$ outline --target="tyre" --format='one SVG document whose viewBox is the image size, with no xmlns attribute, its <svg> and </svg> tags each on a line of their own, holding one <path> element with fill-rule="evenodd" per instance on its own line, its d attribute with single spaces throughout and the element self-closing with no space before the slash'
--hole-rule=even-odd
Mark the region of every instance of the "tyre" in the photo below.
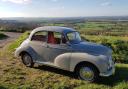
<svg viewBox="0 0 128 89">
<path fill-rule="evenodd" d="M 21 56 L 23 64 L 28 67 L 33 67 L 34 65 L 34 63 L 31 56 L 27 53 L 23 53 Z"/>
<path fill-rule="evenodd" d="M 83 64 L 79 66 L 78 67 L 76 71 L 76 73 L 79 79 L 90 82 L 94 82 L 98 80 L 99 78 L 99 73 L 97 69 L 92 65 L 88 64 Z"/>
</svg>

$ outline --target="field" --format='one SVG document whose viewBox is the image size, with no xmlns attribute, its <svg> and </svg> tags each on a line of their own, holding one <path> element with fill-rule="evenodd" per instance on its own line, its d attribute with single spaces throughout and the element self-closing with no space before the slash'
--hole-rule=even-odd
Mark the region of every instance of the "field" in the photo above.
<svg viewBox="0 0 128 89">
<path fill-rule="evenodd" d="M 124 22 L 118 21 L 113 22 L 111 21 L 112 22 L 107 21 L 107 22 L 102 21 L 100 22 L 90 22 L 80 23 L 76 24 L 77 28 L 81 31 L 79 32 L 82 32 L 87 35 L 90 35 L 88 34 L 93 35 L 104 35 L 109 36 L 107 35 L 112 36 L 127 36 L 128 34 L 128 22 Z"/>
<path fill-rule="evenodd" d="M 74 74 L 73 73 L 54 68 L 46 66 L 41 66 L 35 65 L 35 67 L 33 68 L 28 68 L 24 66 L 21 62 L 20 58 L 15 58 L 14 55 L 15 48 L 17 48 L 23 40 L 27 38 L 29 32 L 26 32 L 29 30 L 22 29 L 26 31 L 20 37 L 14 41 L 9 42 L 9 43 L 2 48 L 0 50 L 0 89 L 128 89 L 128 22 L 121 22 L 97 21 L 89 21 L 91 22 L 71 23 L 66 24 L 64 23 L 54 23 L 46 24 L 45 22 L 45 25 L 52 25 L 67 26 L 75 28 L 79 31 L 83 40 L 94 42 L 105 45 L 109 47 L 113 50 L 113 58 L 116 62 L 116 74 L 113 76 L 106 78 L 102 78 L 98 81 L 95 83 L 89 83 L 84 81 L 78 80 Z M 21 28 L 19 32 L 24 32 Z M 39 24 L 42 26 L 43 22 Z"/>
</svg>

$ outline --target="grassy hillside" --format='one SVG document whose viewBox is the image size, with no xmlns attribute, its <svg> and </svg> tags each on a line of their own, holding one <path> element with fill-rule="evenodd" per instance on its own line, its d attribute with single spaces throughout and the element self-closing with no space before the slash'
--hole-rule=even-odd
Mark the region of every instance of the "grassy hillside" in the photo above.
<svg viewBox="0 0 128 89">
<path fill-rule="evenodd" d="M 13 52 L 15 49 L 16 48 L 28 37 L 30 32 L 25 32 L 24 34 L 19 37 L 19 38 L 9 45 L 8 50 L 11 52 Z"/>
<path fill-rule="evenodd" d="M 33 68 L 28 68 L 23 65 L 20 59 L 17 59 L 13 57 L 14 55 L 12 52 L 19 46 L 22 41 L 28 37 L 28 32 L 26 32 L 14 42 L 10 44 L 9 45 L 7 49 L 8 50 L 11 52 L 11 54 L 5 53 L 6 56 L 4 58 L 4 55 L 0 56 L 0 89 L 127 89 L 128 87 L 128 81 L 127 83 L 128 77 L 128 64 L 116 64 L 116 72 L 115 76 L 113 76 L 106 78 L 100 78 L 102 79 L 98 81 L 100 82 L 94 83 L 90 83 L 76 79 L 73 73 L 72 73 L 58 69 L 46 66 L 37 66 L 37 65 Z M 85 38 L 91 41 L 92 41 L 90 36 L 86 36 Z M 93 40 L 99 42 L 100 40 L 97 41 L 98 37 L 97 39 Z M 11 56 L 11 61 L 10 58 L 10 57 L 7 56 Z M 117 40 L 116 38 L 114 39 L 114 38 L 112 39 Z M 93 37 L 91 38 L 95 38 L 97 37 Z M 2 51 L 1 51 L 2 53 L 4 52 Z M 101 38 L 103 38 L 102 36 Z"/>
<path fill-rule="evenodd" d="M 116 72 L 115 76 L 113 76 L 106 78 L 102 78 L 96 83 L 90 83 L 76 79 L 74 76 L 74 74 L 69 72 L 54 68 L 46 66 L 36 66 L 33 68 L 28 68 L 23 65 L 20 60 L 13 58 L 13 60 L 11 60 L 5 57 L 4 59 L 0 59 L 0 89 L 127 89 L 128 85 L 128 81 L 127 83 L 128 77 L 127 78 L 128 72 L 128 65 L 126 64 L 116 64 Z"/>
</svg>

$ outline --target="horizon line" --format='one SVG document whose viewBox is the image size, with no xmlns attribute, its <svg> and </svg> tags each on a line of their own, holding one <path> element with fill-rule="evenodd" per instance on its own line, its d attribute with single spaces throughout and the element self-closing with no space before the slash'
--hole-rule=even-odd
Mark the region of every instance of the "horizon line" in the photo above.
<svg viewBox="0 0 128 89">
<path fill-rule="evenodd" d="M 62 17 L 40 17 L 42 16 L 38 17 L 21 17 L 23 16 L 19 17 L 0 17 L 1 18 L 78 18 L 91 17 L 127 17 L 128 15 L 119 15 L 121 16 L 115 15 L 116 16 L 113 15 L 111 16 L 72 16 L 66 17 L 68 16 Z"/>
</svg>

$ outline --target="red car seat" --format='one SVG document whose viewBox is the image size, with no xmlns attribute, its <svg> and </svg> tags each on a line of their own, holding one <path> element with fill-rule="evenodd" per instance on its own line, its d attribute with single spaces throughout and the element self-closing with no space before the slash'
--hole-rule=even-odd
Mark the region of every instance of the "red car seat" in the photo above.
<svg viewBox="0 0 128 89">
<path fill-rule="evenodd" d="M 54 37 L 54 33 L 52 32 L 48 32 L 48 43 L 56 44 L 56 39 Z"/>
</svg>

